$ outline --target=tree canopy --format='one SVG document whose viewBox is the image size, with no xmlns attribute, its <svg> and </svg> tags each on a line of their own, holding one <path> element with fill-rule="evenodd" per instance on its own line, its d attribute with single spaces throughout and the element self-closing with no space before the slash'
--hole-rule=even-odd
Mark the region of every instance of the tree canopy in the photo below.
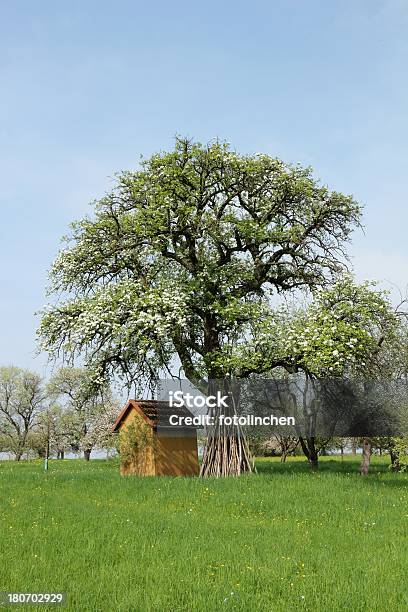
<svg viewBox="0 0 408 612">
<path fill-rule="evenodd" d="M 43 312 L 39 333 L 42 347 L 53 355 L 72 359 L 81 354 L 97 385 L 112 374 L 119 374 L 127 381 L 155 380 L 158 372 L 170 369 L 176 355 L 187 378 L 198 382 L 228 376 L 244 377 L 280 366 L 293 366 L 290 355 L 264 349 L 259 339 L 271 332 L 276 313 L 271 301 L 274 295 L 297 289 L 311 290 L 334 281 L 345 270 L 346 258 L 345 246 L 360 219 L 360 208 L 353 198 L 329 189 L 314 178 L 311 169 L 290 165 L 267 155 L 239 155 L 225 143 L 215 142 L 205 145 L 178 138 L 173 151 L 156 154 L 144 161 L 138 171 L 119 173 L 114 189 L 95 203 L 94 215 L 73 224 L 72 231 L 51 270 L 50 294 L 65 296 Z M 257 347 L 256 354 L 246 351 L 244 347 Z"/>
</svg>

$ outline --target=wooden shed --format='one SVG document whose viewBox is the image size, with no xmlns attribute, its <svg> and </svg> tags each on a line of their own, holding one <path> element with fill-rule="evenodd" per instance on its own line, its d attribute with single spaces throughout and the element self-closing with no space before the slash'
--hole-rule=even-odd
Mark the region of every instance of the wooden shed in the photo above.
<svg viewBox="0 0 408 612">
<path fill-rule="evenodd" d="M 199 470 L 196 427 L 189 425 L 170 425 L 170 415 L 176 415 L 180 417 L 193 417 L 192 413 L 184 406 L 176 408 L 170 406 L 168 402 L 153 400 L 131 400 L 125 405 L 113 427 L 113 432 L 119 432 L 120 441 L 121 469 L 121 475 L 156 476 L 198 476 Z"/>
</svg>

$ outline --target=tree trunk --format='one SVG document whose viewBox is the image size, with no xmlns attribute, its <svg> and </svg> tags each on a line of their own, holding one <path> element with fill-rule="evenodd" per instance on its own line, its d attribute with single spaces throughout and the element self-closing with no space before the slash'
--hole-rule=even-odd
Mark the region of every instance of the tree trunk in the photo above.
<svg viewBox="0 0 408 612">
<path fill-rule="evenodd" d="M 87 461 L 89 461 L 91 456 L 91 449 L 87 449 L 85 450 L 84 451 L 84 459 Z"/>
<path fill-rule="evenodd" d="M 392 471 L 397 472 L 400 470 L 400 467 L 398 455 L 391 447 L 390 450 L 390 457 L 392 469 Z"/>
<path fill-rule="evenodd" d="M 364 438 L 363 443 L 363 447 L 362 460 L 360 470 L 361 475 L 367 475 L 369 471 L 370 462 L 371 456 L 371 440 L 368 438 Z"/>
<path fill-rule="evenodd" d="M 312 471 L 316 471 L 318 468 L 318 453 L 315 446 L 315 438 L 313 437 L 308 438 L 298 437 L 303 451 L 308 461 L 310 467 Z"/>
<path fill-rule="evenodd" d="M 282 462 L 286 462 L 287 457 L 287 453 L 286 452 L 282 452 L 281 455 L 280 461 Z"/>
<path fill-rule="evenodd" d="M 352 454 L 355 455 L 357 454 L 357 442 L 356 438 L 352 438 L 351 444 L 352 448 Z"/>
</svg>

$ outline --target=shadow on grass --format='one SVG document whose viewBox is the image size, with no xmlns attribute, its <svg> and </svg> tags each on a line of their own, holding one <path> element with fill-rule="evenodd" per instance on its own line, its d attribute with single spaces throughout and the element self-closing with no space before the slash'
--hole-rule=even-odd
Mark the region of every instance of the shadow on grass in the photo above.
<svg viewBox="0 0 408 612">
<path fill-rule="evenodd" d="M 306 459 L 289 460 L 283 463 L 279 461 L 260 458 L 256 460 L 256 466 L 258 473 L 265 474 L 285 474 L 289 472 L 298 474 L 303 473 L 313 473 Z M 337 473 L 344 474 L 359 473 L 360 465 L 360 458 L 348 460 L 340 460 L 336 458 L 331 459 L 326 457 L 319 460 L 318 473 Z M 370 474 L 390 474 L 387 462 L 377 462 L 373 461 L 370 467 Z"/>
<path fill-rule="evenodd" d="M 289 472 L 298 474 L 303 473 L 313 473 L 307 460 L 289 460 L 285 462 L 258 459 L 256 462 L 256 466 L 258 473 L 267 474 L 285 474 Z M 320 473 L 343 473 L 345 474 L 358 471 L 359 467 L 359 461 L 353 460 L 347 461 L 349 460 L 340 461 L 336 459 L 327 459 L 323 460 L 320 460 L 317 472 Z M 381 471 L 386 471 L 385 466 L 375 466 L 380 468 Z"/>
<path fill-rule="evenodd" d="M 260 458 L 256 460 L 257 473 L 267 478 L 272 478 L 276 476 L 285 476 L 290 475 L 309 474 L 312 478 L 315 474 L 324 475 L 337 474 L 353 478 L 357 478 L 361 479 L 361 487 L 372 486 L 378 487 L 382 486 L 399 489 L 406 489 L 408 485 L 408 478 L 406 474 L 390 472 L 388 461 L 373 459 L 368 477 L 364 477 L 359 474 L 361 457 L 341 460 L 337 458 L 332 458 L 324 457 L 319 460 L 319 466 L 317 472 L 312 472 L 307 461 L 301 459 L 289 460 L 284 463 L 274 460 Z"/>
</svg>

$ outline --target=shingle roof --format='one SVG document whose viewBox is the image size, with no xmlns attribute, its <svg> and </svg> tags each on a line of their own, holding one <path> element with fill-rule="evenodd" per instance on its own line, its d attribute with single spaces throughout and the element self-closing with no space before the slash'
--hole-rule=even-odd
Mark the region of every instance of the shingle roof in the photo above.
<svg viewBox="0 0 408 612">
<path fill-rule="evenodd" d="M 170 426 L 174 429 L 177 429 L 177 426 L 171 426 L 169 422 L 169 416 L 174 415 L 185 417 L 193 417 L 194 415 L 184 405 L 180 407 L 170 406 L 169 402 L 156 400 L 136 400 L 132 399 L 128 401 L 119 415 L 111 431 L 117 431 L 130 410 L 136 409 L 151 427 L 155 427 L 159 426 L 163 427 Z M 192 425 L 189 426 L 183 425 L 181 429 L 197 429 Z"/>
</svg>

